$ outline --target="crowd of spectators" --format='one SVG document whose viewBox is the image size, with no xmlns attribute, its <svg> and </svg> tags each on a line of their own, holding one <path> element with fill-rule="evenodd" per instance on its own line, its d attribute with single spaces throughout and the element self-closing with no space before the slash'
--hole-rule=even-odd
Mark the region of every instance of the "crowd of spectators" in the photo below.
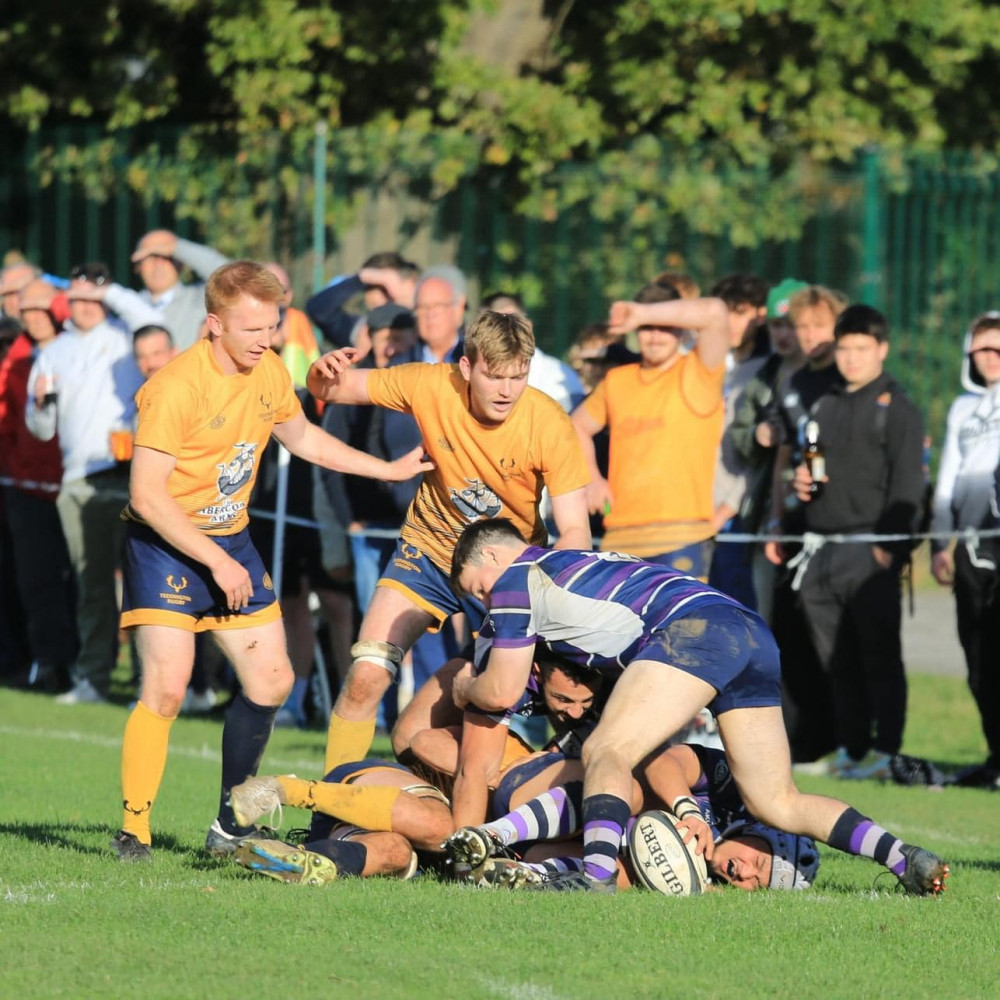
<svg viewBox="0 0 1000 1000">
<path fill-rule="evenodd" d="M 787 722 L 795 758 L 839 777 L 890 777 L 903 740 L 907 686 L 900 647 L 901 579 L 910 555 L 927 501 L 926 439 L 919 409 L 884 368 L 891 342 L 885 316 L 809 281 L 741 274 L 722 277 L 705 295 L 687 274 L 652 275 L 604 321 L 594 316 L 562 358 L 536 350 L 528 381 L 570 413 L 592 473 L 587 500 L 601 549 L 636 555 L 708 581 L 759 613 L 774 630 L 783 654 Z M 2 487 L 0 666 L 6 682 L 56 695 L 61 703 L 104 702 L 120 652 L 116 583 L 135 394 L 143 381 L 204 335 L 203 281 L 226 257 L 159 229 L 141 237 L 132 258 L 138 292 L 125 286 L 102 263 L 82 263 L 62 279 L 12 256 L 0 274 L 0 483 Z M 296 685 L 277 722 L 306 725 L 319 608 L 326 623 L 325 657 L 334 689 L 347 673 L 351 640 L 393 546 L 417 482 L 382 483 L 323 470 L 292 458 L 283 484 L 277 444 L 271 445 L 259 479 L 251 524 L 266 562 L 274 545 L 273 511 L 287 498 L 280 591 Z M 383 368 L 415 361 L 454 364 L 463 353 L 465 324 L 475 315 L 466 276 L 451 265 L 423 268 L 394 251 L 369 257 L 354 274 L 339 275 L 295 310 L 288 273 L 277 263 L 267 265 L 286 291 L 273 348 L 282 357 L 311 419 L 353 446 L 391 461 L 421 442 L 412 416 L 379 408 L 318 404 L 305 390 L 308 368 L 325 348 L 350 348 L 361 367 Z M 974 320 L 963 347 L 965 392 L 952 406 L 933 506 L 935 530 L 986 529 L 995 525 L 994 475 L 1000 456 L 1000 314 Z M 933 543 L 933 576 L 955 589 L 960 636 L 990 755 L 969 781 L 1000 779 L 1000 674 L 990 656 L 998 620 L 996 543 L 973 536 L 953 549 L 945 538 Z M 415 690 L 463 645 L 461 616 L 416 642 L 403 672 Z M 225 668 L 203 649 L 187 706 L 209 708 L 225 684 Z M 489 288 L 474 307 L 532 318 L 516 292 Z M 390 729 L 400 708 L 395 687 L 384 698 L 378 723 Z M 807 434 L 822 456 L 821 466 L 805 462 Z M 864 541 L 823 543 L 846 533 Z M 727 538 L 766 535 L 766 544 Z"/>
</svg>

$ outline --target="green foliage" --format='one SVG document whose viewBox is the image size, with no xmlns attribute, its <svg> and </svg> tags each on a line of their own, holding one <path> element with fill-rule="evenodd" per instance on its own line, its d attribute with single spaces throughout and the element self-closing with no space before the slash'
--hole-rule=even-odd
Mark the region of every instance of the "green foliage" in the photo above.
<svg viewBox="0 0 1000 1000">
<path fill-rule="evenodd" d="M 483 171 L 500 173 L 504 198 L 526 216 L 548 220 L 577 198 L 596 199 L 598 212 L 634 209 L 639 230 L 653 215 L 673 214 L 699 233 L 729 233 L 738 246 L 798 233 L 811 212 L 806 181 L 816 162 L 849 162 L 864 145 L 932 151 L 950 142 L 996 148 L 1000 115 L 980 81 L 994 60 L 1000 9 L 986 1 L 945 7 L 934 0 L 624 0 L 606 3 L 452 0 L 323 3 L 318 0 L 101 0 L 60 10 L 16 0 L 0 34 L 3 104 L 9 124 L 37 130 L 43 124 L 93 122 L 107 130 L 136 129 L 121 154 L 140 165 L 108 175 L 107 148 L 46 160 L 45 168 L 107 190 L 124 179 L 136 192 L 146 192 L 152 160 L 173 174 L 161 186 L 181 193 L 180 214 L 200 221 L 217 207 L 233 220 L 257 218 L 279 189 L 265 176 L 274 165 L 273 133 L 293 163 L 305 151 L 317 123 L 353 129 L 330 163 L 348 175 L 421 187 L 437 198 Z M 152 123 L 201 123 L 172 163 L 143 136 L 142 125 Z M 561 164 L 593 162 L 598 171 L 587 192 L 553 190 L 553 174 Z M 233 165 L 266 178 L 237 184 Z M 768 202 L 755 195 L 762 175 L 771 178 Z M 248 213 L 226 203 L 236 196 L 255 200 Z M 341 218 L 349 198 L 331 205 L 330 219 Z M 251 250 L 249 230 L 232 237 Z"/>
</svg>

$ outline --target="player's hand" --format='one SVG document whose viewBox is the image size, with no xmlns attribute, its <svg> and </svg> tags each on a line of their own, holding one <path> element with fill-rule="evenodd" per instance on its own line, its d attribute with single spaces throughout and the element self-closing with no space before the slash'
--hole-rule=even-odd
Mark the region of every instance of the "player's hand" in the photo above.
<svg viewBox="0 0 1000 1000">
<path fill-rule="evenodd" d="M 592 514 L 607 514 L 613 506 L 613 495 L 608 482 L 605 478 L 599 476 L 589 482 L 585 488 L 585 496 L 588 507 L 588 511 Z"/>
<path fill-rule="evenodd" d="M 682 834 L 685 844 L 690 844 L 693 839 L 695 841 L 694 848 L 696 854 L 703 854 L 706 862 L 711 860 L 714 852 L 714 837 L 711 829 L 704 819 L 693 814 L 684 816 L 683 820 L 678 820 L 678 829 Z"/>
<path fill-rule="evenodd" d="M 423 446 L 419 445 L 400 458 L 386 464 L 385 482 L 400 482 L 408 480 L 419 474 L 435 470 L 435 464 L 426 458 Z"/>
<path fill-rule="evenodd" d="M 215 582 L 225 595 L 226 607 L 233 611 L 237 611 L 248 606 L 250 599 L 253 595 L 253 589 L 249 572 L 237 561 L 226 555 L 225 561 L 211 571 Z"/>
<path fill-rule="evenodd" d="M 307 387 L 313 396 L 320 399 L 328 400 L 330 392 L 335 391 L 342 383 L 341 376 L 351 368 L 359 353 L 355 348 L 347 347 L 332 351 L 320 357 L 311 365 L 307 377 Z"/>
<path fill-rule="evenodd" d="M 469 660 L 462 667 L 454 676 L 452 683 L 452 699 L 457 708 L 464 709 L 470 702 L 470 690 L 475 680 L 473 673 L 473 664 Z"/>
<path fill-rule="evenodd" d="M 612 334 L 623 334 L 637 329 L 641 324 L 643 305 L 629 301 L 616 301 L 610 306 L 608 324 L 608 332 Z"/>
<path fill-rule="evenodd" d="M 314 371 L 337 384 L 340 375 L 350 369 L 357 358 L 359 352 L 354 347 L 345 347 L 331 351 L 317 359 L 310 368 L 311 375 Z"/>
<path fill-rule="evenodd" d="M 931 571 L 934 578 L 941 586 L 950 586 L 954 581 L 954 565 L 951 553 L 947 550 L 943 550 L 933 554 L 931 562 Z"/>
</svg>

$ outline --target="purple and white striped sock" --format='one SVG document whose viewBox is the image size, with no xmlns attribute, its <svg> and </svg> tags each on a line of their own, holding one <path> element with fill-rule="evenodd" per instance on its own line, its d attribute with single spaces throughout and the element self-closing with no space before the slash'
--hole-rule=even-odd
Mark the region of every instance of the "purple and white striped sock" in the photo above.
<svg viewBox="0 0 1000 1000">
<path fill-rule="evenodd" d="M 582 871 L 584 863 L 582 858 L 578 857 L 549 858 L 541 862 L 529 863 L 523 863 L 525 867 L 543 874 L 556 874 L 571 871 Z"/>
<path fill-rule="evenodd" d="M 849 806 L 841 815 L 835 824 L 828 841 L 830 846 L 854 855 L 869 857 L 881 863 L 896 875 L 901 876 L 906 868 L 906 860 L 902 852 L 903 842 Z"/>
<path fill-rule="evenodd" d="M 565 787 L 559 786 L 543 793 L 502 817 L 486 824 L 486 829 L 493 833 L 505 846 L 529 841 L 563 839 L 577 832 L 579 824 L 579 802 L 582 789 L 582 782 L 570 782 Z"/>
<path fill-rule="evenodd" d="M 611 878 L 616 872 L 618 857 L 625 829 L 630 816 L 630 804 L 614 795 L 600 794 L 584 798 L 583 811 L 584 873 L 595 879 L 601 880 Z"/>
</svg>

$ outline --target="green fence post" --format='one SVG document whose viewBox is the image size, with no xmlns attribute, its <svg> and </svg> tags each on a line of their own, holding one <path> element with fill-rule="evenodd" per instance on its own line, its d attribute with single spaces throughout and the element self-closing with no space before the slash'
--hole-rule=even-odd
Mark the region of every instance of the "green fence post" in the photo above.
<svg viewBox="0 0 1000 1000">
<path fill-rule="evenodd" d="M 24 149 L 24 161 L 23 166 L 28 205 L 27 220 L 27 229 L 25 239 L 25 251 L 29 261 L 38 262 L 42 260 L 42 241 L 41 237 L 42 227 L 42 201 L 37 162 L 40 150 L 39 132 L 33 131 L 28 134 Z"/>
<path fill-rule="evenodd" d="M 863 153 L 863 180 L 864 200 L 862 270 L 860 285 L 860 298 L 862 302 L 876 308 L 881 308 L 882 290 L 882 198 L 879 155 L 878 150 L 872 147 Z"/>
<path fill-rule="evenodd" d="M 317 291 L 324 285 L 324 275 L 326 248 L 325 208 L 327 173 L 326 157 L 327 149 L 327 124 L 321 121 L 316 123 L 315 130 L 314 161 L 313 168 L 313 290 Z"/>
</svg>

